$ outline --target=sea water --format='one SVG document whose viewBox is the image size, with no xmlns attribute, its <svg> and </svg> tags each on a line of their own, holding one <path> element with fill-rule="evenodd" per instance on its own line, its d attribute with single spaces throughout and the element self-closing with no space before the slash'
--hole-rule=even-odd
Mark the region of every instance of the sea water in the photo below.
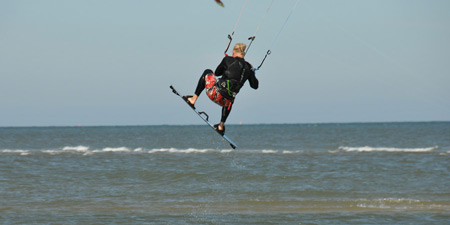
<svg viewBox="0 0 450 225">
<path fill-rule="evenodd" d="M 110 127 L 56 127 L 0 128 L 0 224 L 450 224 L 450 122 L 417 123 L 294 124 L 254 125 L 227 125 L 227 135 L 238 144 L 239 148 L 234 150 L 207 126 L 132 126 Z"/>
</svg>

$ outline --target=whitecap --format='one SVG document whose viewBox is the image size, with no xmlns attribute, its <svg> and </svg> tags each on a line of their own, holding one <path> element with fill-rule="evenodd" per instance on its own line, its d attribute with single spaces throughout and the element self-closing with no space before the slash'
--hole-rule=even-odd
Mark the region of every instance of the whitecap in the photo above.
<svg viewBox="0 0 450 225">
<path fill-rule="evenodd" d="M 262 150 L 262 153 L 267 154 L 274 154 L 279 152 L 275 150 L 274 150 Z"/>
<path fill-rule="evenodd" d="M 79 146 L 74 146 L 76 147 L 71 146 L 67 146 L 62 149 L 64 151 L 70 151 L 85 152 L 89 151 L 89 147 L 85 146 L 81 146 L 81 145 Z"/>
<path fill-rule="evenodd" d="M 43 150 L 40 152 L 49 154 L 51 155 L 54 155 L 64 153 L 60 150 Z"/>
<path fill-rule="evenodd" d="M 149 150 L 148 153 L 155 153 L 166 152 L 170 149 L 151 149 L 153 150 Z"/>
<path fill-rule="evenodd" d="M 29 155 L 30 153 L 30 151 L 28 150 L 15 150 L 5 149 L 0 151 L 3 153 L 10 153 L 24 155 Z"/>
<path fill-rule="evenodd" d="M 100 150 L 97 150 L 91 151 L 95 153 L 102 152 L 131 152 L 131 150 L 130 149 L 125 147 L 120 147 L 116 148 L 106 147 L 108 148 L 104 148 Z"/>
<path fill-rule="evenodd" d="M 372 199 L 374 200 L 362 199 L 358 200 L 356 206 L 360 208 L 375 209 L 388 209 L 403 210 L 415 208 L 422 208 L 424 203 L 419 200 L 414 199 L 394 198 L 382 198 L 380 199 Z"/>
<path fill-rule="evenodd" d="M 192 153 L 205 153 L 213 151 L 212 149 L 196 149 L 192 148 L 186 149 L 166 148 L 162 148 L 160 149 L 153 149 L 148 151 L 148 153 L 162 153 L 166 152 L 171 153 L 183 153 L 187 154 Z"/>
<path fill-rule="evenodd" d="M 411 153 L 428 152 L 438 149 L 438 146 L 433 147 L 421 148 L 405 148 L 385 147 L 372 147 L 368 146 L 360 147 L 348 147 L 342 146 L 338 149 L 347 152 L 407 152 Z"/>
</svg>

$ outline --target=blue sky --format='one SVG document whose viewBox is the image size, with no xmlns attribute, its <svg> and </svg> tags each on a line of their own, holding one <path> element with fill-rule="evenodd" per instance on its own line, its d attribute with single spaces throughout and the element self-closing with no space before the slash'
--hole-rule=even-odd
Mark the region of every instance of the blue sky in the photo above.
<svg viewBox="0 0 450 225">
<path fill-rule="evenodd" d="M 240 13 L 244 1 L 223 0 L 225 8 L 220 7 L 211 0 L 133 1 L 103 0 L 42 0 L 38 1 L 2 0 L 0 6 L 0 126 L 49 126 L 203 124 L 200 119 L 169 90 L 171 83 L 182 93 L 191 95 L 201 74 L 206 67 L 214 69 L 221 60 L 228 40 L 227 35 L 231 33 Z M 228 122 L 233 124 L 270 123 L 380 122 L 391 121 L 423 121 L 450 120 L 450 1 L 444 0 L 301 0 L 275 43 L 274 38 L 297 0 L 275 0 L 246 58 L 253 66 L 258 66 L 270 46 L 272 52 L 257 75 L 261 86 L 257 91 L 246 85 L 238 96 Z M 249 0 L 236 31 L 233 44 L 239 42 L 248 43 L 247 38 L 253 35 L 271 0 Z M 196 106 L 209 113 L 213 123 L 220 119 L 220 108 L 212 103 L 203 93 Z"/>
</svg>

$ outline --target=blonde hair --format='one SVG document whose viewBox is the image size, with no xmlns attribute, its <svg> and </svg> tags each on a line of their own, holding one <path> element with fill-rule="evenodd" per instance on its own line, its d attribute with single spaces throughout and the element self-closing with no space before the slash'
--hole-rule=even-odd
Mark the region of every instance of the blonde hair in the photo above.
<svg viewBox="0 0 450 225">
<path fill-rule="evenodd" d="M 233 50 L 237 53 L 242 54 L 240 55 L 245 56 L 245 54 L 246 44 L 242 43 L 238 43 L 234 46 Z"/>
</svg>

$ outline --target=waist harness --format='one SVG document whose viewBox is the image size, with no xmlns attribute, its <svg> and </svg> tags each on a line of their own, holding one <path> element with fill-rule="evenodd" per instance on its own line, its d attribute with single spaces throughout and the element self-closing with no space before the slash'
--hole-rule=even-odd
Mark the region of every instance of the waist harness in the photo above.
<svg viewBox="0 0 450 225">
<path fill-rule="evenodd" d="M 235 98 L 237 94 L 240 90 L 242 86 L 241 83 L 241 82 L 235 80 L 227 79 L 220 82 L 221 89 L 222 88 L 226 90 L 228 95 L 231 97 Z"/>
<path fill-rule="evenodd" d="M 245 70 L 245 65 L 241 62 L 237 60 L 236 60 L 229 66 L 229 70 L 227 72 L 235 71 L 239 73 L 240 71 L 240 76 L 239 80 L 235 79 L 231 79 L 226 76 L 222 77 L 220 80 L 218 87 L 224 91 L 222 92 L 227 94 L 229 98 L 233 98 L 234 99 L 242 87 L 243 85 Z"/>
</svg>

